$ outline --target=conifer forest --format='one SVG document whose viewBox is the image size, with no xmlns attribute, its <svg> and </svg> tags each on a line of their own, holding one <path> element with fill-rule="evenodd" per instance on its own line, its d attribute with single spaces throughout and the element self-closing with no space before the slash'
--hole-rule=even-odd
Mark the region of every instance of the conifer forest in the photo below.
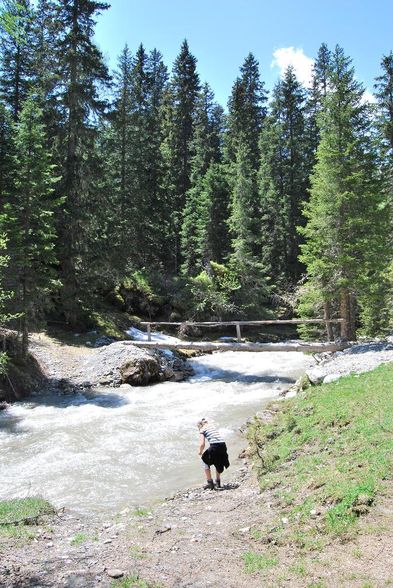
<svg viewBox="0 0 393 588">
<path fill-rule="evenodd" d="M 217 103 L 210 85 L 199 77 L 197 58 L 185 39 L 170 70 L 158 48 L 148 51 L 132 39 L 118 57 L 117 67 L 111 72 L 94 40 L 96 18 L 111 5 L 97 0 L 3 0 L 1 14 L 0 71 L 0 324 L 20 330 L 23 347 L 27 351 L 28 333 L 53 321 L 75 330 L 94 325 L 94 313 L 109 308 L 153 320 L 212 320 L 282 318 L 345 318 L 345 338 L 385 334 L 393 325 L 392 203 L 393 195 L 393 55 L 389 47 L 375 66 L 374 101 L 369 100 L 343 47 L 321 44 L 315 60 L 311 87 L 303 87 L 291 66 L 268 93 L 255 55 L 246 54 L 226 105 Z"/>
</svg>

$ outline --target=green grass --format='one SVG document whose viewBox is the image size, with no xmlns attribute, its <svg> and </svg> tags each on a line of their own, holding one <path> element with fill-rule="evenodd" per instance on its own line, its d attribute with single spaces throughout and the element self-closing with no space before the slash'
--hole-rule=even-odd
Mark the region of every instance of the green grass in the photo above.
<svg viewBox="0 0 393 588">
<path fill-rule="evenodd" d="M 136 574 L 131 576 L 127 576 L 123 578 L 116 580 L 112 581 L 109 588 L 160 588 L 160 584 L 148 582 L 148 581 L 141 579 Z"/>
<path fill-rule="evenodd" d="M 383 491 L 384 481 L 392 478 L 393 432 L 393 364 L 388 364 L 359 376 L 349 376 L 331 384 L 310 388 L 292 399 L 273 405 L 276 415 L 274 421 L 267 425 L 257 420 L 249 427 L 248 435 L 253 451 L 258 470 L 261 489 L 271 489 L 280 502 L 282 511 L 289 520 L 289 524 L 280 533 L 306 550 L 319 549 L 328 537 L 348 537 L 355 532 L 359 517 L 369 511 L 379 493 Z"/>
<path fill-rule="evenodd" d="M 248 551 L 243 554 L 243 560 L 245 565 L 245 569 L 247 573 L 252 573 L 268 569 L 277 565 L 279 560 L 275 557 L 270 557 L 265 554 L 259 554 L 252 551 Z"/>
<path fill-rule="evenodd" d="M 73 546 L 78 546 L 88 541 L 88 537 L 85 533 L 79 532 L 81 533 L 78 533 L 71 539 L 70 544 Z"/>
<path fill-rule="evenodd" d="M 7 536 L 22 537 L 27 537 L 34 536 L 31 526 L 37 524 L 39 518 L 45 515 L 52 515 L 55 511 L 50 503 L 40 498 L 33 498 L 16 499 L 0 501 L 0 534 Z"/>
<path fill-rule="evenodd" d="M 133 512 L 134 515 L 139 517 L 143 517 L 151 515 L 151 511 L 148 509 L 144 507 L 137 507 Z"/>
<path fill-rule="evenodd" d="M 144 552 L 142 547 L 134 544 L 135 545 L 131 545 L 129 549 L 130 555 L 132 557 L 135 559 L 145 559 L 148 555 Z"/>
</svg>

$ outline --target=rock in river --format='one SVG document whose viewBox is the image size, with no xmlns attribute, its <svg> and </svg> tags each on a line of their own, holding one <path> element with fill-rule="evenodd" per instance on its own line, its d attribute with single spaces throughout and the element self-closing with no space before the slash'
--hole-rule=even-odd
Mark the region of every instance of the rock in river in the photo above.
<svg viewBox="0 0 393 588">
<path fill-rule="evenodd" d="M 143 386 L 153 382 L 159 381 L 160 377 L 160 363 L 153 357 L 133 358 L 129 358 L 120 368 L 121 379 L 123 384 L 129 384 L 135 386 Z"/>
</svg>

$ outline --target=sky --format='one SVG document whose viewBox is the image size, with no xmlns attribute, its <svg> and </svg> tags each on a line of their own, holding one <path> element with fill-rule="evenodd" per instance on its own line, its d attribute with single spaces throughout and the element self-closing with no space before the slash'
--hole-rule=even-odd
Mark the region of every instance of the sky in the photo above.
<svg viewBox="0 0 393 588">
<path fill-rule="evenodd" d="M 259 61 L 261 77 L 268 89 L 272 88 L 287 66 L 293 65 L 300 80 L 307 84 L 313 61 L 323 41 L 332 49 L 337 44 L 342 46 L 346 54 L 352 58 L 357 77 L 366 87 L 369 93 L 373 91 L 374 78 L 380 73 L 380 63 L 382 56 L 393 50 L 393 0 L 108 0 L 112 7 L 98 17 L 95 40 L 112 68 L 116 66 L 117 58 L 126 43 L 134 53 L 141 41 L 147 50 L 157 48 L 163 55 L 164 61 L 170 69 L 179 52 L 182 41 L 186 38 L 191 51 L 198 61 L 198 71 L 202 83 L 207 81 L 214 91 L 218 102 L 225 106 L 229 97 L 233 83 L 246 56 L 251 51 Z"/>
</svg>

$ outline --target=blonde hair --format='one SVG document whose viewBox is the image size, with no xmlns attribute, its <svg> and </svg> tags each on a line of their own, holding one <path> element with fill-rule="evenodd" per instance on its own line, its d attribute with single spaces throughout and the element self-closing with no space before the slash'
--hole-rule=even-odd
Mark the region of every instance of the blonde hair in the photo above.
<svg viewBox="0 0 393 588">
<path fill-rule="evenodd" d="M 202 418 L 199 422 L 198 420 L 197 426 L 199 430 L 204 426 L 207 424 L 208 424 L 208 420 L 206 418 Z"/>
</svg>

